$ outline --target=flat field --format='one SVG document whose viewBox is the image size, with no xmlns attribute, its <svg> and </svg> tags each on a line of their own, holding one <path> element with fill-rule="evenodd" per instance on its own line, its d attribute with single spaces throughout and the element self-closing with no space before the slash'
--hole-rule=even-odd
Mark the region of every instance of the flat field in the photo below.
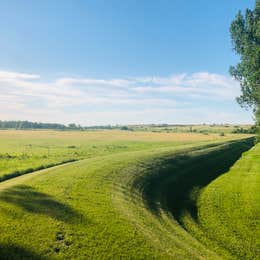
<svg viewBox="0 0 260 260">
<path fill-rule="evenodd" d="M 135 151 L 154 148 L 176 146 L 199 142 L 204 142 L 218 140 L 228 140 L 231 138 L 240 138 L 244 135 L 229 135 L 221 137 L 217 134 L 206 135 L 200 134 L 194 134 L 180 133 L 176 134 L 172 133 L 134 132 L 114 130 L 94 131 L 51 131 L 37 130 L 33 131 L 29 130 L 0 130 L 0 178 L 5 175 L 9 176 L 17 175 L 39 169 L 69 161 L 89 158 L 102 155 L 127 151 Z"/>
<path fill-rule="evenodd" d="M 257 259 L 257 236 L 259 200 L 257 193 L 259 186 L 259 145 L 248 151 L 253 145 L 253 139 L 247 135 L 187 134 L 136 132 L 112 130 L 114 131 L 79 132 L 37 131 L 0 131 L 1 152 L 2 156 L 0 162 L 4 162 L 1 171 L 2 175 L 45 164 L 58 163 L 72 158 L 77 161 L 30 173 L 4 181 L 0 183 L 0 256 L 5 259 L 117 259 L 121 258 L 140 259 Z M 238 161 L 242 154 L 249 151 Z"/>
</svg>

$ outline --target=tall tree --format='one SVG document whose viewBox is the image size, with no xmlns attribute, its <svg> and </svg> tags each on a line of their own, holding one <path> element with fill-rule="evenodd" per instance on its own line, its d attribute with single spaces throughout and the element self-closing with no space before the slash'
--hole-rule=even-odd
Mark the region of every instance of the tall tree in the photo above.
<svg viewBox="0 0 260 260">
<path fill-rule="evenodd" d="M 236 17 L 232 23 L 231 22 L 230 31 L 234 50 L 240 57 L 240 62 L 235 66 L 230 66 L 230 73 L 234 78 L 240 82 L 242 92 L 241 96 L 237 98 L 238 103 L 243 107 L 252 107 L 255 113 L 255 117 L 258 131 L 258 140 L 260 140 L 260 0 L 256 0 L 255 6 L 254 10 L 247 9 L 244 16 L 240 10 Z"/>
<path fill-rule="evenodd" d="M 260 0 L 256 0 L 255 9 L 253 10 L 247 9 L 244 16 L 240 10 L 235 18 L 230 27 L 230 32 L 233 44 L 234 50 L 240 57 L 240 62 L 235 66 L 230 66 L 230 73 L 234 78 L 240 82 L 242 92 L 241 96 L 237 98 L 239 104 L 244 107 L 252 107 L 255 112 L 259 109 L 260 101 Z M 258 118 L 259 113 L 256 113 L 256 119 L 260 120 L 259 116 Z"/>
</svg>

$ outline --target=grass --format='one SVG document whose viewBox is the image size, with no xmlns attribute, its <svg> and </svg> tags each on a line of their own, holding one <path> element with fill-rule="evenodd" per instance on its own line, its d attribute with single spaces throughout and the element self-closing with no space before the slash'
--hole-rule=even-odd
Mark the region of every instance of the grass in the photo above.
<svg viewBox="0 0 260 260">
<path fill-rule="evenodd" d="M 245 187 L 252 187 L 252 192 L 247 195 L 246 188 L 238 190 L 237 185 L 233 185 L 234 194 L 243 194 L 241 201 L 247 201 L 248 206 L 239 215 L 232 209 L 245 204 L 215 204 L 228 198 L 224 191 L 228 192 L 230 184 L 221 180 L 227 176 L 234 176 L 235 165 L 229 173 L 225 174 L 238 158 L 253 145 L 252 139 L 234 140 L 234 136 L 204 135 L 189 134 L 146 133 L 107 131 L 88 133 L 71 133 L 45 132 L 41 133 L 45 138 L 38 140 L 40 131 L 32 132 L 21 131 L 17 133 L 20 144 L 27 144 L 30 135 L 32 137 L 29 142 L 35 145 L 41 143 L 62 147 L 75 146 L 82 149 L 82 157 L 87 148 L 95 145 L 100 148 L 106 145 L 124 145 L 128 147 L 122 150 L 102 151 L 91 154 L 89 158 L 20 176 L 0 183 L 0 255 L 6 259 L 117 259 L 122 258 L 145 259 L 211 259 L 234 258 L 243 259 L 256 257 L 256 251 L 251 250 L 251 256 L 248 252 L 248 247 L 241 247 L 238 254 L 233 246 L 234 233 L 219 229 L 214 242 L 211 236 L 214 232 L 214 222 L 220 225 L 217 212 L 233 210 L 226 214 L 228 223 L 235 225 L 235 221 L 243 215 L 244 226 L 250 227 L 241 229 L 254 248 L 256 236 L 250 229 L 255 225 L 257 210 L 256 181 L 252 179 L 247 182 L 246 178 L 251 175 L 244 173 L 250 170 L 252 174 L 259 169 L 257 162 L 258 147 L 248 152 L 241 160 L 247 160 L 247 166 L 242 169 L 238 182 L 248 183 Z M 15 144 L 8 140 L 5 144 L 11 154 Z M 227 234 L 225 242 L 226 247 L 221 244 L 222 234 Z M 223 196 L 221 200 L 216 199 L 215 192 Z M 58 135 L 50 139 L 51 135 Z M 213 186 L 220 181 L 220 185 Z M 222 191 L 221 187 L 228 187 Z"/>
<path fill-rule="evenodd" d="M 201 229 L 208 234 L 209 239 L 214 242 L 215 246 L 223 248 L 229 251 L 232 256 L 239 259 L 257 259 L 260 255 L 260 217 L 260 195 L 259 191 L 260 181 L 259 175 L 260 169 L 260 146 L 258 145 L 248 152 L 244 154 L 242 158 L 231 168 L 229 172 L 212 182 L 202 193 L 199 199 L 198 204 L 199 216 Z"/>
<path fill-rule="evenodd" d="M 169 134 L 165 133 L 137 132 L 129 132 L 116 130 L 94 131 L 90 132 L 68 131 L 53 131 L 39 130 L 34 131 L 0 130 L 0 180 L 4 180 L 14 176 L 18 176 L 27 173 L 71 161 L 89 158 L 97 156 L 128 151 L 134 151 L 169 146 L 175 146 L 195 142 L 205 142 L 213 140 L 227 140 L 231 138 L 240 138 L 244 135 L 230 135 L 226 137 L 219 137 L 216 133 L 208 136 L 200 134 Z"/>
<path fill-rule="evenodd" d="M 176 240 L 183 246 L 182 241 L 187 241 L 190 250 L 192 250 L 192 245 L 191 241 L 187 240 L 184 235 L 177 237 L 172 235 L 180 232 L 173 223 L 177 223 L 185 230 L 208 249 L 212 252 L 216 252 L 216 255 L 203 255 L 208 259 L 256 259 L 259 240 L 257 241 L 258 235 L 256 231 L 259 226 L 257 220 L 259 213 L 259 197 L 256 190 L 259 189 L 259 177 L 257 182 L 257 171 L 260 165 L 255 159 L 250 161 L 245 157 L 245 161 L 241 160 L 234 166 L 235 170 L 243 165 L 247 164 L 247 168 L 242 168 L 243 178 L 233 177 L 237 181 L 231 180 L 228 182 L 223 181 L 219 184 L 218 189 L 208 191 L 206 198 L 205 193 L 212 185 L 220 179 L 230 175 L 229 173 L 222 175 L 233 165 L 243 152 L 247 150 L 253 145 L 252 140 L 237 142 L 232 142 L 216 147 L 212 147 L 185 152 L 172 157 L 172 155 L 159 157 L 151 162 L 145 168 L 144 174 L 133 180 L 132 185 L 132 189 L 127 196 L 137 193 L 135 205 L 141 205 L 142 200 L 147 209 L 160 220 L 160 229 L 164 226 L 163 232 L 157 232 L 161 236 L 158 243 L 158 247 L 164 247 L 172 239 L 172 257 L 176 258 L 176 252 L 174 247 Z M 151 221 L 152 217 L 149 217 L 150 223 L 147 222 L 148 217 L 143 221 L 142 216 L 138 221 L 143 226 L 147 226 L 152 227 L 150 232 L 154 234 L 156 229 Z M 248 176 L 248 166 L 254 167 L 254 177 L 249 176 L 252 189 L 246 184 L 247 180 L 242 179 Z M 198 253 L 206 250 L 201 248 L 196 245 L 193 255 L 185 256 L 189 258 L 199 258 Z M 244 203 L 234 202 L 241 194 L 251 197 L 252 201 L 249 199 L 244 201 Z M 239 188 L 244 181 L 247 189 L 243 188 L 243 194 Z M 164 233 L 171 231 L 169 237 L 165 241 Z M 139 209 L 139 217 L 148 213 Z M 228 245 L 223 237 L 226 236 L 231 238 Z M 216 200 L 219 204 L 213 207 L 212 200 Z M 236 189 L 230 190 L 230 181 Z M 221 200 L 218 196 L 225 190 Z M 218 240 L 216 244 L 216 233 L 219 233 Z M 235 240 L 239 240 L 240 244 L 236 246 Z M 232 226 L 234 227 L 226 230 L 226 227 Z M 239 236 L 239 232 L 243 233 L 242 237 Z M 243 245 L 244 241 L 247 241 L 247 245 Z M 237 172 L 232 168 L 231 172 Z M 215 227 L 212 230 L 208 227 Z M 252 154 L 251 150 L 248 154 Z"/>
</svg>

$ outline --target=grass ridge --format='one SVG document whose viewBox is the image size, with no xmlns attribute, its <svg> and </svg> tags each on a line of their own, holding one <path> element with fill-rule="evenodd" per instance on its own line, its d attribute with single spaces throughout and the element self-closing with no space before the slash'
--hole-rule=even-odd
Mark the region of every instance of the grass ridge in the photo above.
<svg viewBox="0 0 260 260">
<path fill-rule="evenodd" d="M 182 153 L 164 155 L 160 157 L 156 156 L 142 163 L 141 167 L 134 167 L 127 173 L 130 178 L 121 182 L 125 183 L 121 188 L 123 196 L 118 200 L 118 192 L 114 197 L 117 205 L 125 215 L 132 219 L 133 222 L 146 232 L 147 237 L 157 241 L 157 247 L 165 248 L 169 253 L 169 256 L 176 258 L 176 246 L 183 241 L 188 241 L 188 246 L 193 253 L 195 259 L 202 257 L 207 259 L 232 258 L 231 254 L 223 248 L 218 248 L 218 250 L 209 243 L 199 239 L 198 236 L 190 237 L 190 231 L 186 222 L 186 218 L 189 217 L 195 225 L 199 221 L 197 218 L 197 201 L 201 192 L 205 186 L 220 175 L 225 173 L 239 158 L 242 154 L 253 146 L 253 139 L 246 139 L 215 146 L 205 147 L 201 149 L 192 149 L 188 152 Z M 221 171 L 215 171 L 206 183 L 194 190 L 191 184 L 196 183 L 196 176 L 191 176 L 206 167 L 208 170 L 213 166 L 215 159 Z M 157 233 L 157 238 L 153 237 L 147 228 L 150 224 Z M 171 230 L 166 240 L 159 231 L 161 228 L 165 234 Z M 184 207 L 183 212 L 178 213 L 179 207 Z M 147 221 L 148 217 L 151 221 L 148 225 L 143 219 Z M 165 245 L 171 246 L 175 250 L 165 247 Z M 180 224 L 184 230 L 177 229 Z M 187 168 L 188 164 L 192 164 L 192 168 Z M 190 259 L 193 255 L 185 255 Z M 189 153 L 191 158 L 186 157 Z M 184 253 L 180 258 L 185 257 Z M 213 254 L 215 250 L 218 254 Z M 139 212 L 134 215 L 133 212 Z M 227 163 L 223 163 L 226 159 Z M 198 176 L 201 178 L 206 176 Z M 139 172 L 134 174 L 137 170 Z"/>
<path fill-rule="evenodd" d="M 252 146 L 252 139 L 245 139 L 239 141 L 199 143 L 187 144 L 182 146 L 153 148 L 136 151 L 125 151 L 117 154 L 103 155 L 81 160 L 75 163 L 49 169 L 43 174 L 37 172 L 11 179 L 7 182 L 0 183 L 0 252 L 1 256 L 11 259 L 21 259 L 21 255 L 31 259 L 96 259 L 117 259 L 121 258 L 142 259 L 219 259 L 228 258 L 228 251 L 216 251 L 214 247 L 193 234 L 187 225 L 197 224 L 191 214 L 191 223 L 184 217 L 190 216 L 185 207 L 177 219 L 174 210 L 178 205 L 170 206 L 169 201 L 172 195 L 172 186 L 181 188 L 181 184 L 189 190 L 189 185 L 182 180 L 188 173 L 201 168 L 201 164 L 214 165 L 213 159 L 217 159 L 216 166 L 220 166 L 227 159 L 230 165 L 246 150 Z M 188 208 L 190 201 L 175 192 Z M 190 189 L 196 201 L 200 197 L 200 193 Z M 232 159 L 228 158 L 228 154 L 232 154 Z M 196 162 L 195 167 L 189 167 Z M 187 169 L 183 172 L 184 165 Z M 167 196 L 161 192 L 166 192 Z"/>
</svg>

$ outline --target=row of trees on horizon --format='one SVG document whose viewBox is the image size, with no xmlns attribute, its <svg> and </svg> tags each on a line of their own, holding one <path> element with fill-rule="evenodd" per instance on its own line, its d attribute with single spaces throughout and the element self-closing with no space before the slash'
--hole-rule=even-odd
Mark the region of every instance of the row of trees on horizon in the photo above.
<svg viewBox="0 0 260 260">
<path fill-rule="evenodd" d="M 42 123 L 38 122 L 22 121 L 0 121 L 0 129 L 55 129 L 59 130 L 76 129 L 81 129 L 81 126 L 79 125 L 74 124 L 70 124 L 67 126 L 62 124 L 54 123 Z"/>
</svg>

